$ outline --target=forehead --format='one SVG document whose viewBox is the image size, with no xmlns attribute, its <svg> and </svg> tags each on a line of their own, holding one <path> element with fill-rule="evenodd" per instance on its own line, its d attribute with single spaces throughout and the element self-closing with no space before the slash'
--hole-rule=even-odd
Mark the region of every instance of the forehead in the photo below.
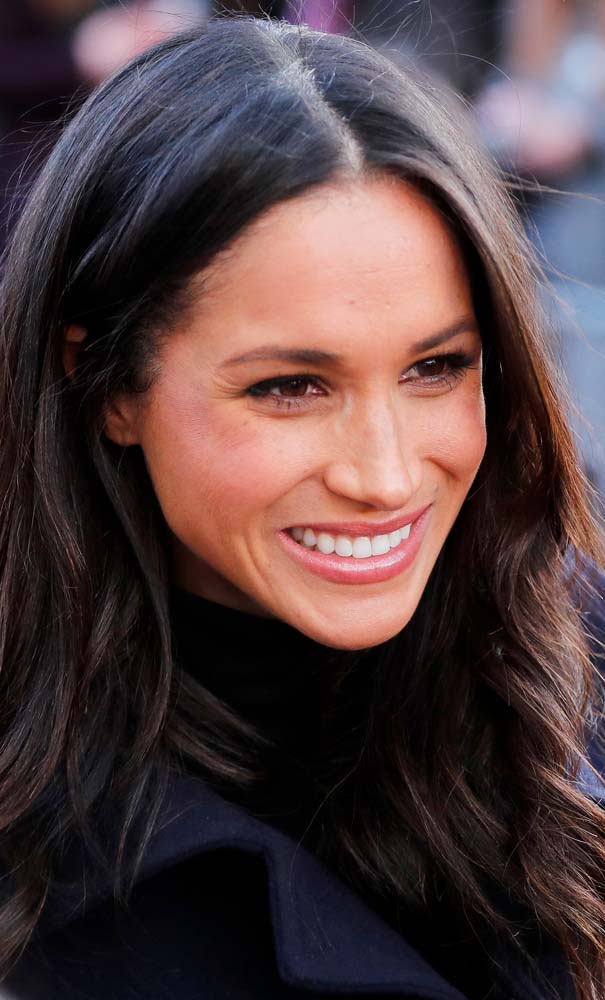
<svg viewBox="0 0 605 1000">
<path fill-rule="evenodd" d="M 203 329 L 207 348 L 222 347 L 230 353 L 271 332 L 280 342 L 322 340 L 322 345 L 339 351 L 357 335 L 389 336 L 391 331 L 417 339 L 447 325 L 469 310 L 470 290 L 463 256 L 452 231 L 437 208 L 411 184 L 392 178 L 382 178 L 323 187 L 272 207 L 248 227 L 200 276 L 200 293 L 192 318 L 195 326 Z"/>
</svg>

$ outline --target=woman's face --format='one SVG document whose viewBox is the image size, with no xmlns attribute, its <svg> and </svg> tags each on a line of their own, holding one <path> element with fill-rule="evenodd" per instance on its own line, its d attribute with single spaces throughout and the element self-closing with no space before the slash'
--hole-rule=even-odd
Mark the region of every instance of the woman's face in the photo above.
<svg viewBox="0 0 605 1000">
<path fill-rule="evenodd" d="M 173 580 L 185 589 L 235 608 L 283 619 L 316 640 L 337 648 L 356 649 L 379 644 L 400 631 L 412 617 L 439 553 L 476 475 L 486 444 L 481 374 L 481 344 L 461 251 L 437 210 L 411 186 L 397 179 L 379 178 L 323 188 L 271 208 L 204 274 L 205 288 L 193 310 L 161 345 L 155 382 L 142 399 L 127 395 L 116 400 L 107 415 L 107 434 L 121 444 L 139 443 L 170 533 Z"/>
</svg>

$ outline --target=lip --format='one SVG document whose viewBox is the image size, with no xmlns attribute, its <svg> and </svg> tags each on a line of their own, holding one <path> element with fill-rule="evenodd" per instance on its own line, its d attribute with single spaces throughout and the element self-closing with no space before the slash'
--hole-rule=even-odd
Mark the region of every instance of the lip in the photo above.
<svg viewBox="0 0 605 1000">
<path fill-rule="evenodd" d="M 278 530 L 278 537 L 286 552 L 302 567 L 330 582 L 349 584 L 364 584 L 380 582 L 394 578 L 406 570 L 412 563 L 419 549 L 430 519 L 432 503 L 413 520 L 409 537 L 401 541 L 399 545 L 383 555 L 357 559 L 353 557 L 342 557 L 335 554 L 328 555 L 307 548 L 293 539 L 286 529 Z M 364 527 L 364 534 L 368 535 L 368 527 L 367 523 Z M 411 523 L 408 519 L 403 524 Z M 397 523 L 402 524 L 401 518 Z"/>
<path fill-rule="evenodd" d="M 390 533 L 418 520 L 422 515 L 432 504 L 395 518 L 380 522 L 367 522 L 358 521 L 354 522 L 320 523 L 306 522 L 300 525 L 294 525 L 286 530 L 291 531 L 293 527 L 311 528 L 315 533 L 326 532 L 332 535 L 345 535 L 356 537 Z"/>
</svg>

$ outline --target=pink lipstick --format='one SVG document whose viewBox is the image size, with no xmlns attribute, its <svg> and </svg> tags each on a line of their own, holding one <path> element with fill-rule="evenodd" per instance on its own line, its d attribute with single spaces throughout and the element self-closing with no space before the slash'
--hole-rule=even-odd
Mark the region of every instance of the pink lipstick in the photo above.
<svg viewBox="0 0 605 1000">
<path fill-rule="evenodd" d="M 430 518 L 432 504 L 408 518 L 411 527 L 409 535 L 383 555 L 372 555 L 362 559 L 351 556 L 340 556 L 335 553 L 325 554 L 315 549 L 309 548 L 294 539 L 287 529 L 279 531 L 278 536 L 286 552 L 303 567 L 323 578 L 335 583 L 360 584 L 386 581 L 400 574 L 411 565 L 419 549 Z M 353 523 L 347 525 L 348 531 L 339 523 L 338 531 L 351 536 L 372 536 L 389 530 L 388 526 L 395 523 L 391 521 L 381 525 Z M 336 533 L 335 525 L 308 525 L 318 531 L 323 530 Z M 397 521 L 397 526 L 404 523 L 401 517 Z"/>
</svg>

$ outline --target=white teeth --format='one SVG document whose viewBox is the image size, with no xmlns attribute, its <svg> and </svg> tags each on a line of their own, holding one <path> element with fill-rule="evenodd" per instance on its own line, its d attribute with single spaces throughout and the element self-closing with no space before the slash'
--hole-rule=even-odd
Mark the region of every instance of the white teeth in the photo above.
<svg viewBox="0 0 605 1000">
<path fill-rule="evenodd" d="M 337 555 L 347 557 L 353 555 L 353 545 L 349 538 L 342 536 L 337 536 L 335 543 L 335 550 Z"/>
<path fill-rule="evenodd" d="M 335 550 L 335 541 L 334 537 L 326 533 L 319 533 L 317 540 L 317 549 L 324 554 L 332 554 Z"/>
<path fill-rule="evenodd" d="M 302 542 L 304 546 L 311 548 L 315 545 L 317 540 L 314 532 L 311 528 L 306 528 L 303 535 Z"/>
<path fill-rule="evenodd" d="M 386 533 L 382 535 L 374 536 L 371 542 L 372 555 L 379 555 L 386 554 L 390 549 L 389 537 Z"/>
<path fill-rule="evenodd" d="M 372 536 L 334 536 L 326 532 L 320 532 L 316 535 L 313 529 L 300 527 L 291 528 L 291 534 L 294 539 L 308 548 L 315 548 L 323 554 L 329 555 L 335 552 L 338 556 L 362 559 L 385 554 L 409 537 L 412 525 L 411 523 L 391 533 Z"/>
<path fill-rule="evenodd" d="M 372 555 L 372 548 L 370 538 L 365 536 L 360 537 L 356 537 L 353 542 L 353 555 L 357 558 L 366 558 Z"/>
</svg>

